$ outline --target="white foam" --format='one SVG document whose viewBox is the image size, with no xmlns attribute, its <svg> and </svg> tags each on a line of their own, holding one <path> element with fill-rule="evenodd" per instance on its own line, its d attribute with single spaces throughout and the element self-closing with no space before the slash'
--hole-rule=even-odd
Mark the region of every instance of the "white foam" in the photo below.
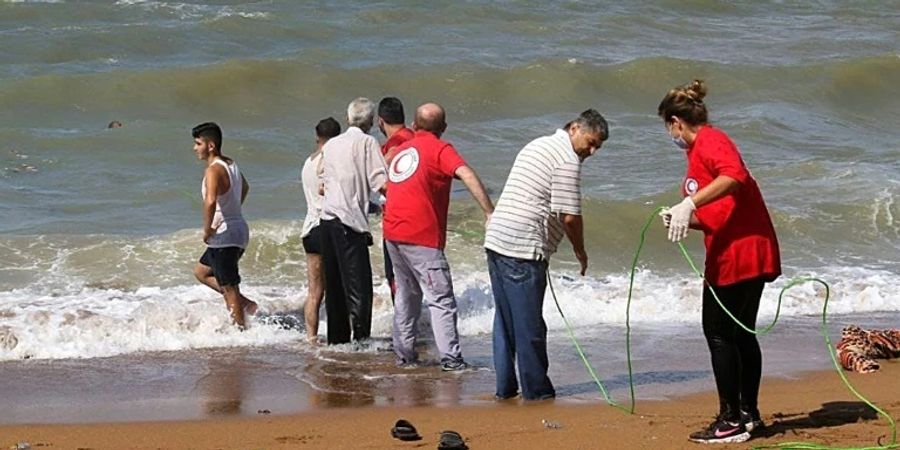
<svg viewBox="0 0 900 450">
<path fill-rule="evenodd" d="M 895 237 L 900 236 L 900 222 L 895 217 L 894 210 L 898 210 L 898 205 L 895 201 L 895 195 L 890 189 L 886 188 L 876 193 L 872 206 L 872 212 L 870 218 L 873 228 L 876 232 L 887 233 L 892 233 Z"/>
<path fill-rule="evenodd" d="M 566 317 L 573 327 L 586 327 L 599 324 L 625 324 L 627 292 L 629 280 L 626 273 L 596 279 L 565 272 L 553 272 L 551 276 L 557 298 Z M 663 275 L 644 270 L 636 273 L 630 316 L 631 323 L 700 323 L 702 282 L 693 276 Z M 816 274 L 799 273 L 798 276 L 816 276 L 831 284 L 828 314 L 841 314 L 888 311 L 900 311 L 900 291 L 894 288 L 900 283 L 900 276 L 886 271 L 863 269 L 831 268 Z M 454 284 L 458 299 L 460 334 L 471 335 L 491 333 L 493 321 L 493 302 L 488 275 L 484 272 L 454 273 Z M 822 314 L 824 291 L 818 284 L 808 283 L 791 288 L 784 298 L 781 313 L 784 317 Z M 788 282 L 790 278 L 783 277 L 766 287 L 760 306 L 760 323 L 774 316 L 779 292 Z M 564 324 L 548 287 L 543 306 L 543 314 L 549 330 L 564 330 Z M 373 332 L 390 333 L 389 322 L 373 328 Z M 384 311 L 376 311 L 374 315 L 390 319 L 390 311 L 387 304 Z M 427 313 L 423 313 L 423 319 L 427 320 Z"/>
<path fill-rule="evenodd" d="M 47 359 L 101 357 L 133 352 L 178 350 L 213 347 L 265 345 L 297 341 L 301 335 L 295 330 L 285 330 L 275 325 L 252 324 L 247 331 L 241 332 L 229 324 L 227 313 L 221 296 L 202 286 L 166 288 L 141 288 L 134 292 L 106 289 L 85 288 L 66 294 L 60 292 L 38 293 L 23 289 L 0 293 L 0 322 L 18 341 L 12 349 L 0 350 L 0 360 L 31 358 Z M 261 311 L 266 313 L 266 305 L 262 305 Z M 251 289 L 247 296 L 254 296 Z"/>
<path fill-rule="evenodd" d="M 213 21 L 230 17 L 239 17 L 247 19 L 266 19 L 270 17 L 270 13 L 254 11 L 240 11 L 230 6 L 220 6 L 148 0 L 117 0 L 115 6 L 132 7 L 138 7 L 150 12 L 160 12 L 166 14 L 176 14 L 180 20 L 198 20 L 205 19 Z"/>
<path fill-rule="evenodd" d="M 202 286 L 144 287 L 132 291 L 112 288 L 81 287 L 76 277 L 0 293 L 0 360 L 31 358 L 53 359 L 101 357 L 133 352 L 164 351 L 233 346 L 254 346 L 304 342 L 305 336 L 301 329 L 283 329 L 274 321 L 253 322 L 248 331 L 240 332 L 228 324 L 228 318 L 221 296 Z M 624 324 L 628 279 L 626 273 L 591 279 L 563 271 L 552 273 L 553 284 L 561 306 L 571 324 L 577 328 L 601 324 Z M 644 270 L 637 273 L 631 312 L 631 323 L 700 323 L 701 280 L 685 275 L 667 275 Z M 890 272 L 867 269 L 831 268 L 814 275 L 830 282 L 832 296 L 829 302 L 829 314 L 900 311 L 899 276 Z M 493 302 L 488 274 L 479 270 L 455 270 L 454 283 L 459 305 L 459 331 L 464 336 L 492 333 Z M 266 285 L 245 287 L 246 294 L 260 303 L 261 315 L 283 312 L 298 313 L 303 307 L 305 286 Z M 381 282 L 375 289 L 372 336 L 383 339 L 366 346 L 328 347 L 329 352 L 379 352 L 388 349 L 385 339 L 390 337 L 393 310 L 386 283 Z M 814 284 L 804 284 L 791 290 L 784 300 L 782 317 L 822 314 L 823 290 Z M 760 311 L 760 324 L 774 315 L 778 292 L 788 281 L 786 277 L 766 287 Z M 549 330 L 563 330 L 564 325 L 548 289 L 544 304 L 544 316 Z M 428 329 L 428 313 L 423 312 L 422 327 Z M 322 317 L 319 333 L 327 333 L 327 325 Z"/>
</svg>

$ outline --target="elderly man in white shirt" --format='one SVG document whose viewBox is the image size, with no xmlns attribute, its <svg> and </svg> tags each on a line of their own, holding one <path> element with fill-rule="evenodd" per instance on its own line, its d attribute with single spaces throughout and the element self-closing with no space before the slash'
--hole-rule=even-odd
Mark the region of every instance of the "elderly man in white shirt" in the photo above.
<svg viewBox="0 0 900 450">
<path fill-rule="evenodd" d="M 386 165 L 376 139 L 367 134 L 374 122 L 375 104 L 367 98 L 357 98 L 348 105 L 348 130 L 329 140 L 323 148 L 322 173 L 324 195 L 321 208 L 322 242 L 322 256 L 326 282 L 327 344 L 349 343 L 352 335 L 354 342 L 370 337 L 373 292 L 372 287 L 372 273 L 368 247 L 372 242 L 367 216 L 370 194 L 383 191 L 386 180 Z"/>
</svg>

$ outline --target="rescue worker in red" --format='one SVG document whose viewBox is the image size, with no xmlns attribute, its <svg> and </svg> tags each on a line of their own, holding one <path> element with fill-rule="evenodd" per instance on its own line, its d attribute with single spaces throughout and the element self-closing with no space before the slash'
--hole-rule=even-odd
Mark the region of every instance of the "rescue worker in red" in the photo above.
<svg viewBox="0 0 900 450">
<path fill-rule="evenodd" d="M 706 254 L 702 307 L 702 325 L 711 355 L 712 365 L 720 403 L 718 416 L 709 426 L 690 435 L 691 441 L 707 443 L 725 443 L 742 442 L 750 439 L 750 431 L 764 427 L 758 408 L 758 395 L 761 376 L 762 358 L 756 335 L 741 328 L 722 308 L 713 296 L 713 289 L 725 307 L 747 328 L 755 329 L 758 310 L 765 283 L 775 280 L 781 273 L 779 248 L 773 225 L 757 183 L 746 167 L 736 146 L 724 132 L 709 123 L 707 107 L 703 101 L 707 91 L 704 81 L 696 80 L 688 84 L 671 89 L 659 104 L 658 113 L 675 145 L 683 151 L 687 160 L 687 171 L 682 184 L 683 201 L 661 212 L 671 242 L 678 242 L 687 236 L 689 228 L 703 231 Z"/>
</svg>

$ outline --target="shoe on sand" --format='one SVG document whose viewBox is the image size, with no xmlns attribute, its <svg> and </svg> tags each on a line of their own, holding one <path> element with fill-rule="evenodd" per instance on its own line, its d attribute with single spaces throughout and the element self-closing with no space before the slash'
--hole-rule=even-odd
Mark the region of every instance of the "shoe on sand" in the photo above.
<svg viewBox="0 0 900 450">
<path fill-rule="evenodd" d="M 459 433 L 449 430 L 441 432 L 440 442 L 439 440 L 438 450 L 468 450 L 468 446 L 466 445 L 464 440 Z"/>
<path fill-rule="evenodd" d="M 747 430 L 743 422 L 739 419 L 735 422 L 729 421 L 720 416 L 707 427 L 700 431 L 690 434 L 690 440 L 694 442 L 709 444 L 716 443 L 737 443 L 744 442 L 750 439 L 750 434 Z"/>
<path fill-rule="evenodd" d="M 754 430 L 759 431 L 765 428 L 765 424 L 761 418 L 761 417 L 757 409 L 755 412 L 746 412 L 742 410 L 740 413 L 741 417 L 741 420 L 744 424 L 747 431 L 752 433 Z"/>
<path fill-rule="evenodd" d="M 459 360 L 454 360 L 446 361 L 441 363 L 441 370 L 445 372 L 458 372 L 465 371 L 470 369 L 470 365 L 460 358 Z"/>
<path fill-rule="evenodd" d="M 391 436 L 402 441 L 413 441 L 420 440 L 421 438 L 414 426 L 409 422 L 403 419 L 399 419 L 391 430 Z"/>
</svg>

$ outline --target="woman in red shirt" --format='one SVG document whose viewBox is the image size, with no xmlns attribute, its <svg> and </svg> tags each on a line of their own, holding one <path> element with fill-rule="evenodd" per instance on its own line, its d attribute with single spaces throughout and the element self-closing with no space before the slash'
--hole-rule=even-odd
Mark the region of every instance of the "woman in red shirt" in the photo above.
<svg viewBox="0 0 900 450">
<path fill-rule="evenodd" d="M 715 292 L 726 308 L 746 327 L 754 330 L 764 283 L 774 281 L 781 273 L 779 249 L 773 225 L 756 181 L 748 171 L 736 146 L 725 133 L 709 124 L 707 109 L 703 101 L 707 88 L 702 81 L 696 80 L 689 84 L 671 89 L 659 104 L 658 113 L 677 147 L 684 149 L 688 167 L 682 186 L 684 201 L 662 212 L 670 240 L 676 243 L 686 236 L 689 228 L 701 230 L 704 234 L 706 257 L 702 310 L 703 329 L 710 351 L 720 404 L 719 414 L 711 425 L 689 436 L 692 441 L 710 443 L 743 442 L 750 438 L 749 432 L 763 426 L 757 404 L 762 362 L 760 349 L 755 335 L 744 330 L 723 311 L 710 290 Z"/>
</svg>

